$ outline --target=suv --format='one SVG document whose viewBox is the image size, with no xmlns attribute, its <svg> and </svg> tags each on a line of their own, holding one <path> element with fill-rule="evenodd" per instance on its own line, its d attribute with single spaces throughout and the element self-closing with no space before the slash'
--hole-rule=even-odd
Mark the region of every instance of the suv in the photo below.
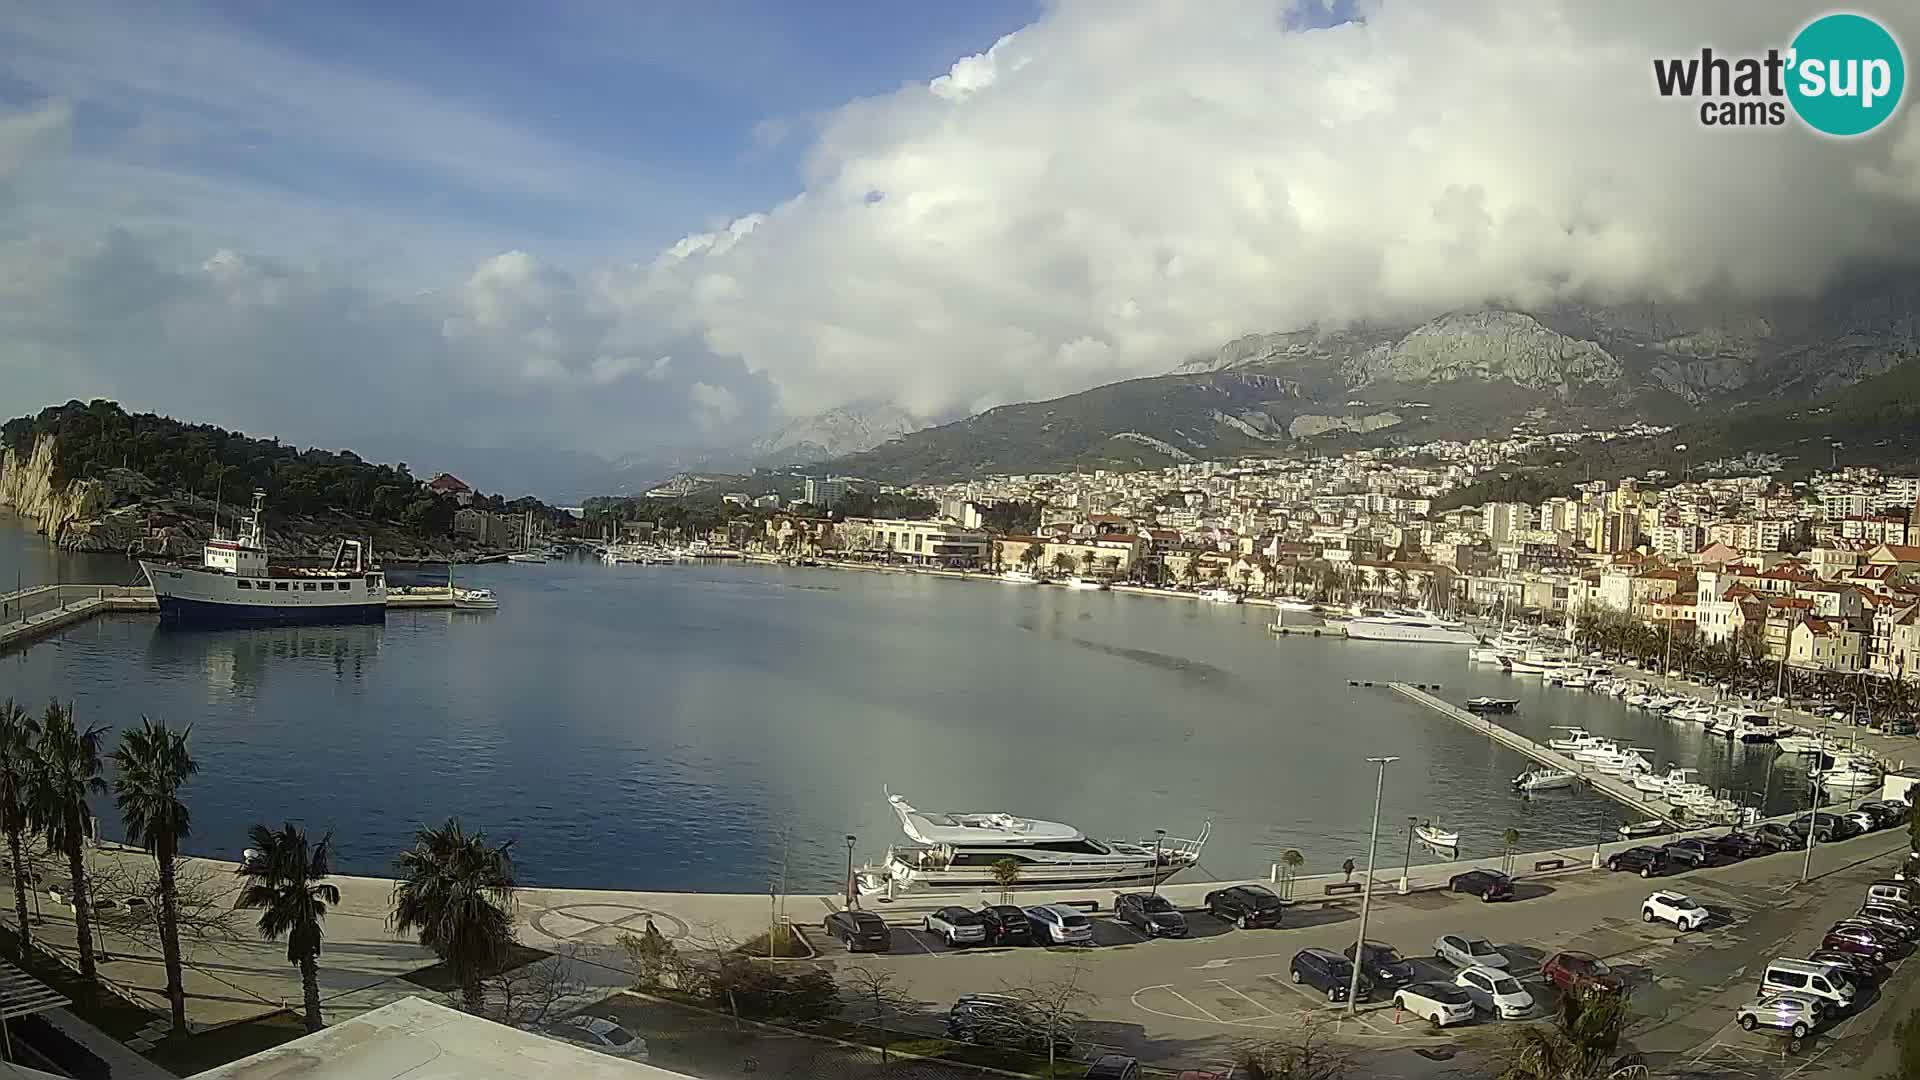
<svg viewBox="0 0 1920 1080">
<path fill-rule="evenodd" d="M 1867 903 L 1862 906 L 1854 918 L 1885 926 L 1909 940 L 1920 938 L 1920 916 L 1907 909 L 1882 903 Z"/>
<path fill-rule="evenodd" d="M 1665 890 L 1652 893 L 1643 903 L 1643 921 L 1650 923 L 1657 919 L 1671 923 L 1682 932 L 1698 929 L 1711 919 L 1710 913 L 1703 907 L 1683 894 Z"/>
<path fill-rule="evenodd" d="M 1028 945 L 1034 940 L 1030 924 L 1024 909 L 1014 905 L 985 905 L 978 913 L 986 932 L 986 943 L 993 945 Z"/>
<path fill-rule="evenodd" d="M 924 932 L 941 936 L 949 947 L 956 947 L 962 944 L 984 943 L 987 939 L 986 924 L 980 915 L 966 908 L 957 906 L 945 906 L 925 916 L 922 928 Z"/>
<path fill-rule="evenodd" d="M 1845 818 L 1829 813 L 1822 812 L 1817 814 L 1803 814 L 1791 820 L 1786 826 L 1800 844 L 1804 845 L 1808 829 L 1811 823 L 1815 842 L 1822 843 L 1848 839 L 1858 834 L 1858 826 Z"/>
<path fill-rule="evenodd" d="M 1116 918 L 1147 936 L 1186 937 L 1189 928 L 1184 917 L 1165 897 L 1156 894 L 1123 893 L 1115 897 L 1114 910 Z"/>
<path fill-rule="evenodd" d="M 1511 877 L 1486 869 L 1476 869 L 1452 876 L 1449 880 L 1449 888 L 1452 892 L 1478 895 L 1484 903 L 1503 899 L 1510 900 L 1514 897 Z"/>
<path fill-rule="evenodd" d="M 1095 1059 L 1089 1066 L 1084 1075 L 1085 1080 L 1137 1080 L 1139 1069 L 1137 1060 L 1131 1057 L 1114 1054 L 1104 1054 Z"/>
<path fill-rule="evenodd" d="M 1773 850 L 1770 846 L 1749 833 L 1736 831 L 1709 840 L 1709 847 L 1718 854 L 1733 860 L 1740 860 L 1766 854 Z"/>
<path fill-rule="evenodd" d="M 1707 841 L 1696 838 L 1687 838 L 1669 842 L 1661 847 L 1671 862 L 1686 868 L 1697 868 L 1710 865 L 1712 861 L 1712 853 Z"/>
<path fill-rule="evenodd" d="M 1644 878 L 1663 873 L 1668 869 L 1669 858 L 1665 849 L 1647 846 L 1640 846 L 1614 854 L 1606 859 L 1607 870 L 1618 872 L 1623 870 L 1634 871 Z"/>
<path fill-rule="evenodd" d="M 1753 838 L 1773 852 L 1799 849 L 1804 843 L 1804 837 L 1796 835 L 1793 831 L 1776 822 L 1766 822 L 1756 826 L 1750 831 Z"/>
<path fill-rule="evenodd" d="M 1786 1031 L 1795 1039 L 1804 1038 L 1819 1023 L 1823 1005 L 1816 999 L 1791 993 L 1770 993 L 1736 1009 L 1736 1021 L 1742 1029 L 1750 1031 L 1763 1027 Z"/>
<path fill-rule="evenodd" d="M 1289 969 L 1291 980 L 1296 984 L 1310 986 L 1323 992 L 1329 1002 L 1341 1002 L 1347 1000 L 1353 975 L 1353 967 L 1345 957 L 1326 949 L 1308 948 L 1300 951 L 1293 957 Z M 1372 988 L 1370 981 L 1363 972 L 1359 979 L 1359 998 L 1364 1001 Z"/>
<path fill-rule="evenodd" d="M 1092 940 L 1092 922 L 1085 914 L 1074 908 L 1062 905 L 1042 905 L 1025 909 L 1033 936 L 1040 944 L 1090 944 Z"/>
<path fill-rule="evenodd" d="M 1542 965 L 1541 974 L 1544 981 L 1563 992 L 1579 989 L 1595 989 L 1610 992 L 1624 989 L 1624 980 L 1597 957 L 1589 953 L 1576 951 L 1566 951 L 1553 954 Z"/>
<path fill-rule="evenodd" d="M 1415 973 L 1411 963 L 1401 956 L 1393 946 L 1383 942 L 1368 940 L 1365 944 L 1361 964 L 1363 973 L 1376 985 L 1392 988 L 1412 981 Z M 1348 945 L 1343 951 L 1344 958 L 1350 960 L 1354 959 L 1355 945 Z"/>
<path fill-rule="evenodd" d="M 1259 927 L 1277 927 L 1281 925 L 1283 904 L 1278 895 L 1263 886 L 1251 884 L 1233 886 L 1207 893 L 1203 904 L 1215 918 L 1230 922 L 1240 929 Z"/>
<path fill-rule="evenodd" d="M 1002 1046 L 1046 1053 L 1045 1032 L 1036 1031 L 1032 1011 L 1019 999 L 1004 994 L 963 994 L 949 1010 L 945 1027 L 947 1037 L 963 1041 Z M 1073 1045 L 1070 1034 L 1055 1031 L 1053 1051 L 1058 1055 L 1071 1052 Z"/>
<path fill-rule="evenodd" d="M 826 934 L 841 941 L 848 952 L 863 951 L 887 952 L 891 945 L 891 931 L 883 919 L 873 913 L 857 910 L 841 910 L 829 914 L 823 921 L 823 928 Z"/>
</svg>

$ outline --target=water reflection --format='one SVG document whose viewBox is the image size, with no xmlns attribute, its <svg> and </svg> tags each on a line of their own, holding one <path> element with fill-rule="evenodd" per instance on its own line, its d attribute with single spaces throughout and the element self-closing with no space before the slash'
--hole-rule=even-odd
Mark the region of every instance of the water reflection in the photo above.
<svg viewBox="0 0 1920 1080">
<path fill-rule="evenodd" d="M 336 679 L 359 681 L 366 676 L 380 653 L 385 628 L 377 623 L 346 626 L 301 626 L 216 630 L 183 628 L 156 622 L 146 642 L 145 661 L 147 668 L 161 672 L 198 669 L 210 694 L 238 693 L 252 695 L 273 672 L 287 672 L 289 665 L 298 665 L 302 671 L 330 670 Z"/>
</svg>

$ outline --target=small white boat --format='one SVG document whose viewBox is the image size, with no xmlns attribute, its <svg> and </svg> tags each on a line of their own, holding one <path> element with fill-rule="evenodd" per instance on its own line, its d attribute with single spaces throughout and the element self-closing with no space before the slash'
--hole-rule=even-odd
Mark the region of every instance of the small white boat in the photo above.
<svg viewBox="0 0 1920 1080">
<path fill-rule="evenodd" d="M 1039 578 L 1031 572 L 1015 569 L 1008 569 L 999 575 L 1000 580 L 1009 583 L 1030 585 L 1039 583 Z"/>
<path fill-rule="evenodd" d="M 1512 713 L 1518 705 L 1518 699 L 1506 699 L 1487 696 L 1480 696 L 1465 700 L 1462 705 L 1467 711 L 1477 713 Z"/>
<path fill-rule="evenodd" d="M 492 591 L 487 589 L 454 589 L 454 605 L 457 610 L 498 610 L 499 601 Z"/>
<path fill-rule="evenodd" d="M 1084 591 L 1106 591 L 1110 589 L 1108 582 L 1100 579 L 1077 576 L 1073 576 L 1066 579 L 1066 584 L 1069 589 Z"/>
<path fill-rule="evenodd" d="M 1508 674 L 1519 676 L 1539 676 L 1544 674 L 1547 669 L 1544 664 L 1539 663 L 1520 658 L 1503 657 L 1501 661 L 1501 667 Z"/>
<path fill-rule="evenodd" d="M 1574 773 L 1555 769 L 1540 769 L 1523 773 L 1513 780 L 1514 789 L 1524 792 L 1530 792 L 1565 788 L 1573 786 L 1576 780 Z"/>
<path fill-rule="evenodd" d="M 544 555 L 533 552 L 518 552 L 507 555 L 507 561 L 512 563 L 529 564 L 544 564 L 549 561 Z"/>
<path fill-rule="evenodd" d="M 1819 785 L 1826 791 L 1843 794 L 1854 794 L 1881 786 L 1884 782 L 1882 775 L 1877 769 L 1855 768 L 1835 768 L 1818 774 Z"/>
<path fill-rule="evenodd" d="M 1637 839 L 1661 835 L 1671 831 L 1669 826 L 1664 822 L 1652 818 L 1641 822 L 1619 825 L 1618 834 L 1625 839 Z"/>
<path fill-rule="evenodd" d="M 1586 745 L 1591 737 L 1584 728 L 1556 726 L 1556 730 L 1563 730 L 1568 733 L 1565 737 L 1549 738 L 1548 745 L 1554 750 L 1568 752 L 1576 750 Z"/>
<path fill-rule="evenodd" d="M 1216 588 L 1207 590 L 1200 594 L 1202 599 L 1215 603 L 1228 604 L 1239 604 L 1243 602 L 1242 597 L 1233 590 L 1225 588 Z"/>
<path fill-rule="evenodd" d="M 1584 690 L 1592 688 L 1593 682 L 1588 676 L 1578 673 L 1574 673 L 1563 678 L 1560 685 L 1566 689 L 1575 690 L 1573 689 Z"/>
<path fill-rule="evenodd" d="M 1789 754 L 1812 754 L 1817 753 L 1830 755 L 1836 752 L 1838 748 L 1835 744 L 1816 736 L 1802 733 L 1776 737 L 1774 745 L 1778 751 Z"/>
<path fill-rule="evenodd" d="M 1776 742 L 1780 728 L 1769 717 L 1757 714 L 1747 714 L 1739 718 L 1735 733 L 1742 743 L 1750 744 Z"/>
<path fill-rule="evenodd" d="M 1586 745 L 1575 749 L 1571 755 L 1576 761 L 1592 764 L 1615 758 L 1619 753 L 1620 748 L 1615 740 L 1599 737 L 1590 737 Z"/>
<path fill-rule="evenodd" d="M 1449 831 L 1436 826 L 1429 822 L 1416 826 L 1414 831 L 1417 838 L 1422 842 L 1432 847 L 1447 849 L 1457 848 L 1460 834 L 1456 831 Z"/>
</svg>

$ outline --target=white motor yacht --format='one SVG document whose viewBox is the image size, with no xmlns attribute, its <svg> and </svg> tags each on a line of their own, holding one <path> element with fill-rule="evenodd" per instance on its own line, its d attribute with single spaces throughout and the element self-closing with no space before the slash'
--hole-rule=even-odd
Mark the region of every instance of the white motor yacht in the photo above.
<svg viewBox="0 0 1920 1080">
<path fill-rule="evenodd" d="M 1621 750 L 1615 740 L 1599 737 L 1591 737 L 1587 744 L 1572 751 L 1571 756 L 1577 761 L 1593 764 L 1616 758 Z"/>
<path fill-rule="evenodd" d="M 531 564 L 546 564 L 549 560 L 544 554 L 529 551 L 512 553 L 507 556 L 507 561 L 512 563 Z"/>
<path fill-rule="evenodd" d="M 1585 729 L 1577 727 L 1568 727 L 1555 725 L 1555 730 L 1561 730 L 1568 733 L 1563 737 L 1556 737 L 1548 739 L 1548 745 L 1554 750 L 1568 752 L 1579 749 L 1587 743 L 1590 738 L 1589 734 Z"/>
<path fill-rule="evenodd" d="M 1830 755 L 1838 751 L 1838 746 L 1822 737 L 1802 732 L 1794 734 L 1775 737 L 1775 746 L 1778 751 L 1789 754 L 1823 754 Z"/>
<path fill-rule="evenodd" d="M 1074 590 L 1087 591 L 1106 591 L 1110 589 L 1109 583 L 1101 579 L 1078 576 L 1073 576 L 1066 579 L 1067 587 Z"/>
<path fill-rule="evenodd" d="M 1515 778 L 1513 785 L 1515 789 L 1524 792 L 1559 789 L 1572 786 L 1577 779 L 1575 774 L 1564 770 L 1552 769 L 1539 769 L 1524 773 Z"/>
<path fill-rule="evenodd" d="M 1031 572 L 1017 569 L 1008 569 L 998 575 L 1000 580 L 1009 583 L 1030 585 L 1039 583 L 1039 578 Z"/>
<path fill-rule="evenodd" d="M 1243 602 L 1242 596 L 1229 588 L 1215 588 L 1207 590 L 1200 594 L 1202 599 L 1213 603 L 1230 604 L 1239 604 Z"/>
<path fill-rule="evenodd" d="M 1126 889 L 1151 887 L 1196 864 L 1212 827 L 1209 821 L 1196 838 L 1133 842 L 1093 840 L 1072 825 L 993 812 L 944 813 L 919 810 L 901 796 L 889 793 L 887 799 L 913 846 L 891 846 L 880 865 L 867 864 L 855 877 L 862 891 L 869 894 L 910 889 L 938 890 L 1000 890 L 993 866 L 1011 858 L 1021 867 L 1013 889 Z"/>
<path fill-rule="evenodd" d="M 1387 612 L 1352 618 L 1344 624 L 1345 636 L 1358 640 L 1472 646 L 1479 643 L 1478 637 L 1459 623 L 1445 620 L 1429 614 L 1406 612 Z"/>
<path fill-rule="evenodd" d="M 452 594 L 455 608 L 461 610 L 490 611 L 499 609 L 499 602 L 493 591 L 486 589 L 455 589 Z"/>
<path fill-rule="evenodd" d="M 1744 743 L 1750 744 L 1776 742 L 1780 728 L 1766 715 L 1748 713 L 1739 717 L 1734 735 Z"/>
</svg>

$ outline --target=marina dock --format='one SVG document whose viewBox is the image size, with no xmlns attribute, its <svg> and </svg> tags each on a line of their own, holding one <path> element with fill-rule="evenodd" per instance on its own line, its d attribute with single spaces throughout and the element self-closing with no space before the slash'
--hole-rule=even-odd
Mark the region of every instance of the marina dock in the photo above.
<svg viewBox="0 0 1920 1080">
<path fill-rule="evenodd" d="M 39 586 L 0 594 L 0 652 L 6 652 L 98 615 L 158 613 L 158 604 L 150 587 L 64 584 Z M 449 609 L 455 606 L 452 591 L 444 587 L 413 588 L 389 593 L 387 609 Z"/>
<path fill-rule="evenodd" d="M 1601 772 L 1584 763 L 1499 725 L 1487 716 L 1476 715 L 1406 683 L 1394 682 L 1387 684 L 1392 690 L 1506 746 L 1547 767 L 1573 773 L 1585 785 L 1639 812 L 1678 828 L 1689 827 L 1671 817 L 1671 810 L 1662 802 L 1651 801 L 1646 794 L 1619 778 Z"/>
</svg>

